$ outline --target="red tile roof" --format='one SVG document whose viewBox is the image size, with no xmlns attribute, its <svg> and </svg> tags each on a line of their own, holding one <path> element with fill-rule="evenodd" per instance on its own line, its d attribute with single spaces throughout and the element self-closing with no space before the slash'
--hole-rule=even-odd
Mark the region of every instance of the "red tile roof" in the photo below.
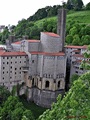
<svg viewBox="0 0 90 120">
<path fill-rule="evenodd" d="M 0 56 L 25 56 L 27 54 L 24 52 L 12 52 L 0 51 Z"/>
<path fill-rule="evenodd" d="M 61 37 L 59 35 L 51 32 L 41 32 L 43 33 L 50 36 L 55 37 Z"/>
<path fill-rule="evenodd" d="M 83 46 L 72 46 L 68 45 L 64 47 L 68 48 L 79 49 L 83 48 L 81 47 Z"/>
<path fill-rule="evenodd" d="M 42 55 L 55 56 L 65 56 L 65 53 L 61 52 L 51 53 L 44 52 L 40 52 L 34 51 L 35 52 L 30 52 L 31 54 L 36 55 L 37 54 Z"/>
<path fill-rule="evenodd" d="M 64 47 L 66 47 L 66 48 L 79 49 L 86 49 L 87 47 L 87 45 L 81 46 L 76 46 L 68 45 Z"/>
<path fill-rule="evenodd" d="M 80 52 L 80 50 L 74 50 L 71 52 Z"/>
<path fill-rule="evenodd" d="M 33 42 L 37 43 L 35 42 L 40 42 L 40 40 L 26 40 L 29 42 L 35 43 Z M 13 43 L 11 44 L 20 44 L 21 42 L 22 41 L 18 41 Z"/>
<path fill-rule="evenodd" d="M 84 56 L 79 54 L 75 54 L 71 56 L 78 57 L 84 57 Z"/>
</svg>

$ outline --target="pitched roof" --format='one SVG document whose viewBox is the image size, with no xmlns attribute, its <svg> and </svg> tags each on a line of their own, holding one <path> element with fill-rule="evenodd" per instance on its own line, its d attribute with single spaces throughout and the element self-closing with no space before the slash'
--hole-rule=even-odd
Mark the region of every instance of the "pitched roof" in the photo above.
<svg viewBox="0 0 90 120">
<path fill-rule="evenodd" d="M 71 56 L 78 57 L 85 57 L 83 55 L 79 54 L 75 54 Z"/>
<path fill-rule="evenodd" d="M 65 46 L 65 48 L 69 48 L 76 49 L 86 49 L 87 47 L 87 45 L 81 46 L 76 46 L 69 45 Z"/>
<path fill-rule="evenodd" d="M 55 37 L 61 37 L 59 35 L 51 32 L 41 32 L 43 33 L 50 36 Z"/>
<path fill-rule="evenodd" d="M 24 52 L 12 52 L 0 51 L 0 56 L 23 56 L 28 55 Z"/>
<path fill-rule="evenodd" d="M 63 52 L 49 53 L 45 52 L 41 52 L 33 51 L 35 52 L 30 52 L 31 54 L 36 55 L 36 54 L 41 55 L 54 56 L 65 56 L 65 53 Z"/>
<path fill-rule="evenodd" d="M 32 43 L 40 42 L 40 40 L 25 40 Z M 11 43 L 14 44 L 21 44 L 21 41 L 16 41 L 18 42 Z"/>
</svg>

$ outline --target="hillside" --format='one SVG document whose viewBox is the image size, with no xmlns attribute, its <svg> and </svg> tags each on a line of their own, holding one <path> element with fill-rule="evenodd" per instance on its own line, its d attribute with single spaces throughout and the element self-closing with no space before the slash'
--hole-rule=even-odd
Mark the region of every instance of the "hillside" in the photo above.
<svg viewBox="0 0 90 120">
<path fill-rule="evenodd" d="M 67 22 L 72 20 L 77 21 L 81 22 L 79 23 L 90 24 L 90 10 L 88 11 L 78 11 L 74 12 L 76 11 L 71 11 L 67 13 Z M 42 23 L 46 21 L 46 20 L 49 21 L 55 21 L 56 23 L 57 19 L 57 16 L 53 16 L 55 17 L 51 17 L 45 18 L 41 20 L 35 21 L 37 22 L 33 23 L 39 27 L 40 27 L 44 24 Z"/>
</svg>

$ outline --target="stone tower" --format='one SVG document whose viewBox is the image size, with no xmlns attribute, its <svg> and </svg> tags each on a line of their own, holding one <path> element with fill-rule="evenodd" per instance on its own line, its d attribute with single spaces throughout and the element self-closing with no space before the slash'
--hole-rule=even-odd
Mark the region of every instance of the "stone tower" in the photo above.
<svg viewBox="0 0 90 120">
<path fill-rule="evenodd" d="M 57 34 L 61 36 L 60 37 L 62 42 L 62 51 L 64 51 L 64 47 L 65 39 L 65 35 L 66 21 L 66 9 L 62 9 L 64 8 L 58 10 L 58 15 L 57 28 Z"/>
</svg>

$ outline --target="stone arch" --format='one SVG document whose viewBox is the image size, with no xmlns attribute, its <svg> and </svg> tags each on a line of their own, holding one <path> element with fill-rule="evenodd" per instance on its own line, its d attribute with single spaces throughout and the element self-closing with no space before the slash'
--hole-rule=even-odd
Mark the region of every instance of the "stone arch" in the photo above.
<svg viewBox="0 0 90 120">
<path fill-rule="evenodd" d="M 60 88 L 60 81 L 58 81 L 58 83 L 57 87 Z"/>
<path fill-rule="evenodd" d="M 45 88 L 49 88 L 50 81 L 49 83 L 48 79 L 45 83 Z"/>
</svg>

